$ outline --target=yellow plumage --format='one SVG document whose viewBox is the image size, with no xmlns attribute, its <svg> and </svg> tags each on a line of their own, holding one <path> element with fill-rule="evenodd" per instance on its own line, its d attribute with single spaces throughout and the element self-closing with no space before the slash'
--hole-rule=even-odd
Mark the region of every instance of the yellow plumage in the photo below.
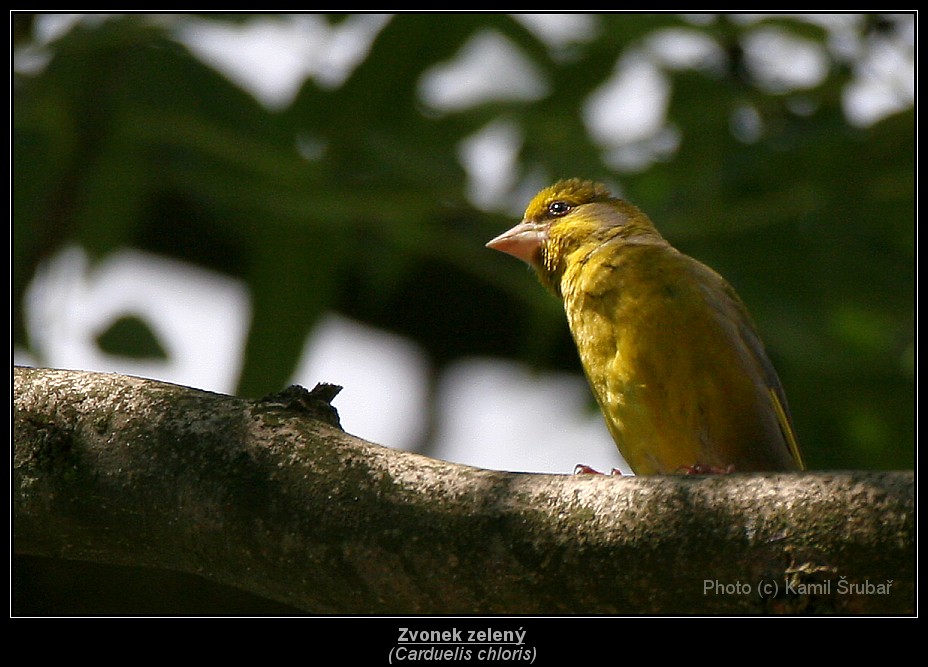
<svg viewBox="0 0 928 667">
<path fill-rule="evenodd" d="M 601 184 L 571 179 L 542 190 L 530 203 L 520 224 L 487 244 L 532 264 L 543 284 L 563 299 L 570 328 L 589 382 L 620 452 L 636 474 L 666 473 L 681 470 L 791 470 L 803 468 L 783 389 L 744 305 L 729 284 L 714 271 L 668 245 L 645 214 L 626 201 L 613 197 Z"/>
</svg>

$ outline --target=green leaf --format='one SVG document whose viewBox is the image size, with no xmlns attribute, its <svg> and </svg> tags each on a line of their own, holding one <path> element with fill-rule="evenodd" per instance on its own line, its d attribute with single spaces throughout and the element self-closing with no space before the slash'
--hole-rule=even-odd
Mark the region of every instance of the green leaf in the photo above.
<svg viewBox="0 0 928 667">
<path fill-rule="evenodd" d="M 168 355 L 154 333 L 145 321 L 141 317 L 130 315 L 124 315 L 115 320 L 104 332 L 97 336 L 96 341 L 101 350 L 112 355 L 143 359 L 167 359 Z"/>
</svg>

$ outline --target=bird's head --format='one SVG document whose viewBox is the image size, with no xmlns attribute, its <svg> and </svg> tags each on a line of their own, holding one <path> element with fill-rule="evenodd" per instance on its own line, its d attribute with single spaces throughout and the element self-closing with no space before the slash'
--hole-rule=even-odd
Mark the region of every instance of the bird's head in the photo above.
<svg viewBox="0 0 928 667">
<path fill-rule="evenodd" d="M 646 215 L 633 205 L 612 195 L 602 184 L 575 178 L 558 182 L 540 191 L 530 202 L 520 223 L 487 243 L 487 247 L 501 251 L 523 260 L 536 270 L 542 283 L 558 295 L 560 290 L 560 279 L 569 261 L 582 259 L 607 242 L 664 242 Z"/>
</svg>

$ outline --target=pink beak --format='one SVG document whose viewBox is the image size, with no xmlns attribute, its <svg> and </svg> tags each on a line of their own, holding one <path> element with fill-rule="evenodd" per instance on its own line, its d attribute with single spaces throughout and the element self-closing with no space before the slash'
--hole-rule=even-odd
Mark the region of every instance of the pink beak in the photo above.
<svg viewBox="0 0 928 667">
<path fill-rule="evenodd" d="M 533 222 L 523 221 L 512 228 L 488 242 L 486 247 L 509 254 L 531 265 L 537 264 L 539 250 L 548 237 L 546 228 Z"/>
</svg>

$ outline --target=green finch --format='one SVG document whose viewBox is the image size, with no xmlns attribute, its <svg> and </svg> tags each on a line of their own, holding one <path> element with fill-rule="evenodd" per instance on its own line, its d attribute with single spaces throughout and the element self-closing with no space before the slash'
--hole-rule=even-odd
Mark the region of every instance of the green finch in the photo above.
<svg viewBox="0 0 928 667">
<path fill-rule="evenodd" d="M 746 308 L 731 286 L 716 272 L 672 247 L 639 208 L 609 193 L 602 184 L 570 178 L 542 190 L 528 205 L 521 223 L 489 242 L 486 246 L 515 256 L 534 268 L 542 284 L 563 300 L 567 318 L 587 379 L 619 451 L 636 474 L 686 472 L 767 471 L 800 470 L 804 468 L 784 391 Z"/>
</svg>

